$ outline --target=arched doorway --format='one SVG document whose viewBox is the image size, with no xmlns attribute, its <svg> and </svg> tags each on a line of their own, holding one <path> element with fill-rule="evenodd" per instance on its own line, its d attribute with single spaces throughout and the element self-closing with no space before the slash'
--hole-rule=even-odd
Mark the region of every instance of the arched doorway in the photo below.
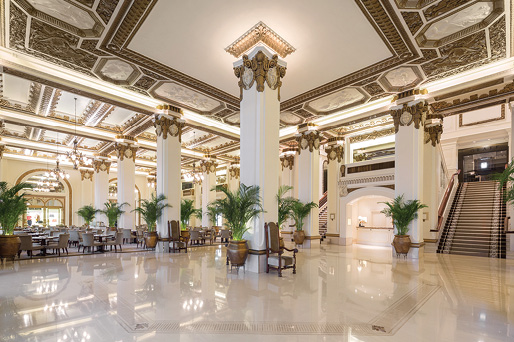
<svg viewBox="0 0 514 342">
<path fill-rule="evenodd" d="M 29 207 L 26 215 L 24 215 L 22 225 L 27 226 L 29 219 L 32 225 L 36 224 L 49 226 L 62 225 L 70 225 L 72 221 L 73 208 L 72 205 L 72 189 L 71 185 L 67 179 L 57 179 L 48 175 L 50 171 L 46 169 L 34 169 L 24 173 L 17 179 L 16 184 L 23 182 L 27 182 L 33 184 L 35 188 L 26 192 L 26 196 L 29 201 Z"/>
<path fill-rule="evenodd" d="M 366 187 L 352 191 L 345 197 L 341 198 L 341 226 L 346 228 L 346 237 L 351 237 L 353 242 L 363 244 L 389 247 L 394 235 L 392 220 L 386 217 L 381 212 L 386 206 L 383 202 L 391 201 L 394 197 L 394 190 L 384 187 Z"/>
</svg>

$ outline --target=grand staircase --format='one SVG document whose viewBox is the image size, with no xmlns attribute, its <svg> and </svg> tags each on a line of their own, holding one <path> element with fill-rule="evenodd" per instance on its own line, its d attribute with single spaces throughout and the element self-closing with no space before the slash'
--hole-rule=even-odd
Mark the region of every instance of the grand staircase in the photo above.
<svg viewBox="0 0 514 342">
<path fill-rule="evenodd" d="M 327 198 L 327 192 L 325 192 L 319 201 L 319 232 L 320 236 L 324 237 L 327 232 L 328 213 Z"/>
<path fill-rule="evenodd" d="M 502 193 L 499 189 L 496 181 L 461 183 L 458 189 L 439 242 L 438 253 L 501 258 L 505 258 L 505 234 L 502 232 L 506 206 L 502 200 Z"/>
</svg>

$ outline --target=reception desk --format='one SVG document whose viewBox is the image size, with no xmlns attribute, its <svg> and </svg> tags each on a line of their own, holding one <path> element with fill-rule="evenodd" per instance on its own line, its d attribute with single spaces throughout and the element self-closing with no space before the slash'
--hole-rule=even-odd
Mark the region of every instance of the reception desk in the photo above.
<svg viewBox="0 0 514 342">
<path fill-rule="evenodd" d="M 356 239 L 356 243 L 361 244 L 387 247 L 391 246 L 394 236 L 394 227 L 356 227 L 357 234 Z"/>
</svg>

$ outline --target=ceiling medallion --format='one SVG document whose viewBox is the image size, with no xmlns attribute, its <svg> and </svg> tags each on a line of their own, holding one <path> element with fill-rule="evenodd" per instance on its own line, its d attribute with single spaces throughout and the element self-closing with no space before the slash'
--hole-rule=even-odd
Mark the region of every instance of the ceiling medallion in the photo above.
<svg viewBox="0 0 514 342">
<path fill-rule="evenodd" d="M 252 48 L 259 43 L 262 43 L 277 53 L 282 58 L 283 58 L 297 50 L 264 23 L 261 21 L 237 39 L 224 50 L 238 59 L 244 53 Z"/>
</svg>

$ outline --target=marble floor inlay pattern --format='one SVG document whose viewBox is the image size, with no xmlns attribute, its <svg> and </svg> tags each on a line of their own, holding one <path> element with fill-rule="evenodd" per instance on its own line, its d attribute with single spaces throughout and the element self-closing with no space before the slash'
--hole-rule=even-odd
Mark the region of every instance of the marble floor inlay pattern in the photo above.
<svg viewBox="0 0 514 342">
<path fill-rule="evenodd" d="M 6 263 L 0 271 L 0 341 L 169 341 L 235 341 L 241 339 L 256 341 L 263 335 L 269 341 L 404 341 L 512 341 L 513 301 L 509 294 L 514 284 L 514 261 L 447 255 L 427 254 L 419 261 L 393 258 L 390 249 L 355 245 L 347 247 L 324 245 L 320 249 L 300 250 L 298 257 L 298 275 L 285 270 L 283 278 L 278 278 L 276 272 L 261 274 L 231 270 L 225 264 L 224 247 L 194 248 L 187 254 L 166 254 L 150 252 L 99 255 L 17 261 Z"/>
</svg>

